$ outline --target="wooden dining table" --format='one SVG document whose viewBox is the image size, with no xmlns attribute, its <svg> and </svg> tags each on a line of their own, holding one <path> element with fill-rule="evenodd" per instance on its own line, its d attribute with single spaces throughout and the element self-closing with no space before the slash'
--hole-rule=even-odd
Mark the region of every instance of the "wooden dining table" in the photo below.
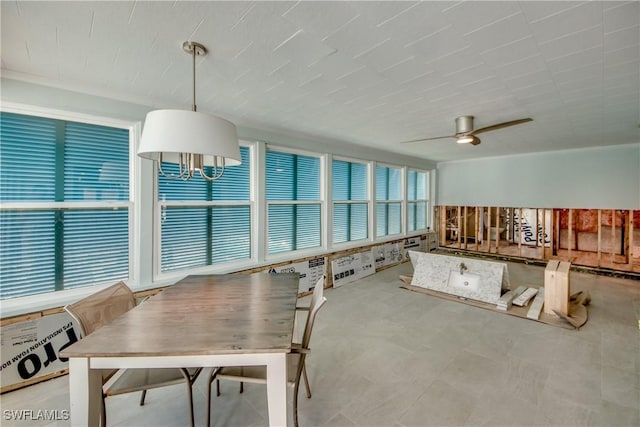
<svg viewBox="0 0 640 427">
<path fill-rule="evenodd" d="M 190 275 L 160 292 L 63 351 L 62 356 L 69 358 L 70 380 L 70 421 L 73 426 L 93 426 L 99 423 L 101 407 L 101 370 L 127 368 L 176 368 L 265 365 L 267 370 L 268 417 L 270 426 L 287 426 L 287 401 L 286 394 L 287 380 L 286 355 L 291 351 L 299 277 L 299 273 L 257 274 Z"/>
</svg>

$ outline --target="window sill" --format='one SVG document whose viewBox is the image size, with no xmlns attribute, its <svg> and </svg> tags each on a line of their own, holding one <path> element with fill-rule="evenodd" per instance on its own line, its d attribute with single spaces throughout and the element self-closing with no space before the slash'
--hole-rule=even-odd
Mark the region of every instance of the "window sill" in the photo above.
<svg viewBox="0 0 640 427">
<path fill-rule="evenodd" d="M 74 302 L 111 285 L 113 283 L 108 283 L 67 290 L 7 299 L 0 301 L 0 319 L 24 315 L 59 308 Z M 126 281 L 124 282 L 135 292 L 139 292 L 169 285 L 177 280 L 171 281 L 157 281 L 144 286 L 138 285 L 134 285 Z"/>
</svg>

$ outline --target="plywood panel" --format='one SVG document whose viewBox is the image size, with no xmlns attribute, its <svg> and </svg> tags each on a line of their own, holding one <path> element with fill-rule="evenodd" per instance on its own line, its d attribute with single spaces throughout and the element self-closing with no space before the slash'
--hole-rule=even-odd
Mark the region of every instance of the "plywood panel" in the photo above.
<svg viewBox="0 0 640 427">
<path fill-rule="evenodd" d="M 569 277 L 570 273 L 570 263 L 562 261 L 550 260 L 545 270 L 545 293 L 544 312 L 548 314 L 554 314 L 554 310 L 565 315 L 568 314 L 570 287 Z"/>
</svg>

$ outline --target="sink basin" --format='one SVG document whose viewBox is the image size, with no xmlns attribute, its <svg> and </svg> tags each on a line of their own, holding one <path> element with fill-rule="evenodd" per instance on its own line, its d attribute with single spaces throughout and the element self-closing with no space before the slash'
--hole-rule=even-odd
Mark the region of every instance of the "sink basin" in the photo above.
<svg viewBox="0 0 640 427">
<path fill-rule="evenodd" d="M 480 282 L 480 276 L 473 274 L 468 273 L 460 274 L 460 272 L 452 270 L 449 275 L 448 285 L 451 287 L 472 292 L 477 292 L 479 288 Z"/>
</svg>

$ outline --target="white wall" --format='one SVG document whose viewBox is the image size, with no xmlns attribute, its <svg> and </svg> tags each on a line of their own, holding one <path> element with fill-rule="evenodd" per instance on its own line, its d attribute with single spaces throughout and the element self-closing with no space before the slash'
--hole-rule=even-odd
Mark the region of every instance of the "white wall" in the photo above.
<svg viewBox="0 0 640 427">
<path fill-rule="evenodd" d="M 510 156 L 464 161 L 438 163 L 438 205 L 494 206 L 549 208 L 640 209 L 640 143 L 624 145 Z"/>
</svg>

